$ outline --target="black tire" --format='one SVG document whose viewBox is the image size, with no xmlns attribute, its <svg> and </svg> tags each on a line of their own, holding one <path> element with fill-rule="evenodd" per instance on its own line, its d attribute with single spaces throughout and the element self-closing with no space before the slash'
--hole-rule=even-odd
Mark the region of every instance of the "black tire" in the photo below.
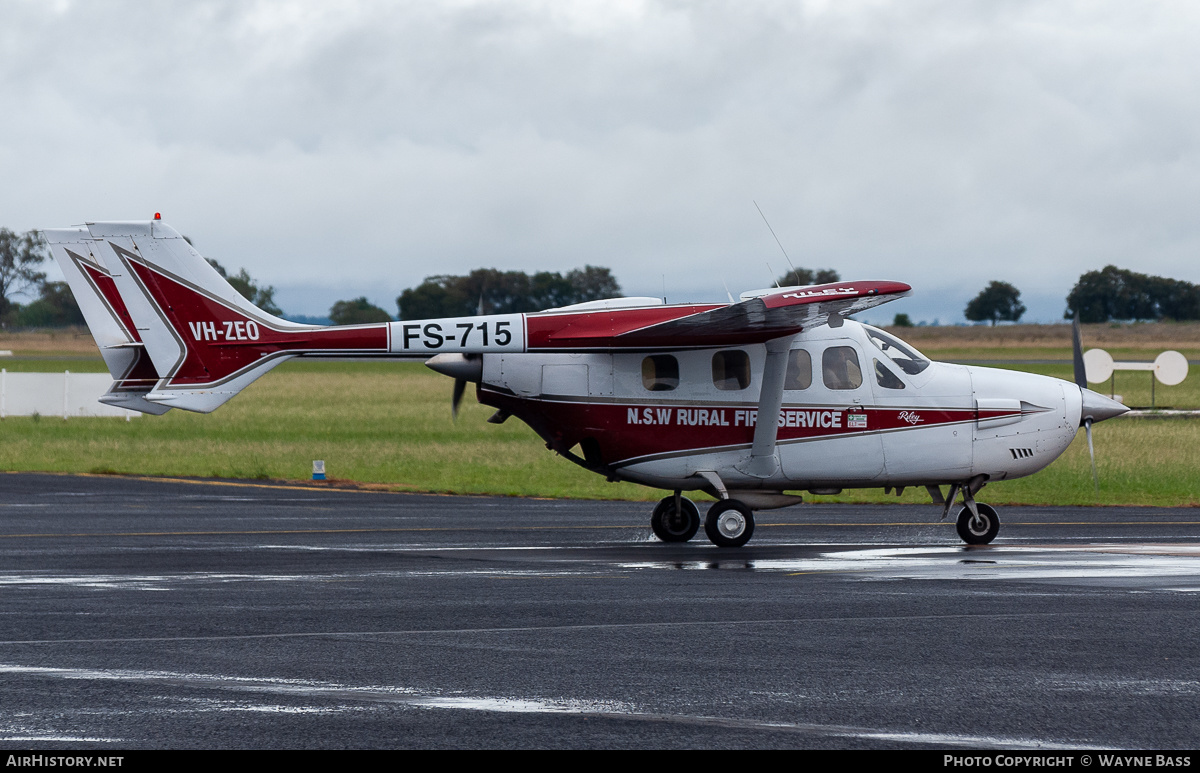
<svg viewBox="0 0 1200 773">
<path fill-rule="evenodd" d="M 686 542 L 696 535 L 700 525 L 700 515 L 697 506 L 688 498 L 680 496 L 680 508 L 682 512 L 678 514 L 675 511 L 675 496 L 668 496 L 661 500 L 654 509 L 651 519 L 651 527 L 655 535 L 663 542 Z"/>
<path fill-rule="evenodd" d="M 741 547 L 749 541 L 754 532 L 754 520 L 752 511 L 744 504 L 736 500 L 727 499 L 718 502 L 709 509 L 705 523 L 705 531 L 710 541 L 719 547 Z"/>
<path fill-rule="evenodd" d="M 995 509 L 986 504 L 976 503 L 980 522 L 973 523 L 974 519 L 969 509 L 964 506 L 958 511 L 956 526 L 958 535 L 966 543 L 972 545 L 980 545 L 989 544 L 998 534 L 1000 522 Z"/>
</svg>

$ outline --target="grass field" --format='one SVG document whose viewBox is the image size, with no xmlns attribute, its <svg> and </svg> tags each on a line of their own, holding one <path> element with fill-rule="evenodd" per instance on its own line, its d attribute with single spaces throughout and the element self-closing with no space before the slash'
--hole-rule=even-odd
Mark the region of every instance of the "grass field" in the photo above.
<svg viewBox="0 0 1200 773">
<path fill-rule="evenodd" d="M 492 410 L 465 399 L 457 424 L 450 420 L 450 381 L 417 364 L 373 362 L 286 362 L 212 415 L 173 411 L 161 417 L 140 417 L 128 422 L 114 419 L 9 418 L 0 423 L 0 469 L 306 481 L 314 459 L 325 460 L 329 478 L 397 490 L 583 498 L 657 499 L 662 493 L 632 484 L 611 483 L 556 456 L 524 425 L 515 419 L 498 426 L 484 422 Z M 1087 450 L 1082 435 L 1063 457 L 1036 476 L 990 485 L 980 498 L 991 503 L 1200 505 L 1200 422 L 1192 419 L 1122 419 L 1099 424 L 1094 429 L 1101 482 L 1099 495 L 1093 489 Z M 1059 340 L 1042 340 L 1013 326 L 997 329 L 1005 341 L 976 340 L 967 348 L 949 332 L 987 328 L 942 328 L 922 341 L 908 330 L 898 331 L 936 359 L 1069 359 L 1069 330 L 1065 350 Z M 86 333 L 33 339 L 0 338 L 0 347 L 17 353 L 0 364 L 10 370 L 98 372 L 104 367 Z M 1200 409 L 1200 379 L 1194 373 L 1181 386 L 1156 389 L 1157 404 Z M 1118 375 L 1117 387 L 1131 404 L 1149 404 L 1148 373 Z M 874 488 L 810 501 L 866 502 L 897 501 Z M 1063 363 L 1006 366 L 1070 379 L 1071 365 Z M 1149 348 L 1128 347 L 1149 360 L 1166 345 L 1148 336 Z M 909 489 L 898 501 L 929 502 L 925 491 Z M 956 358 L 945 354 L 962 350 L 973 356 Z"/>
</svg>

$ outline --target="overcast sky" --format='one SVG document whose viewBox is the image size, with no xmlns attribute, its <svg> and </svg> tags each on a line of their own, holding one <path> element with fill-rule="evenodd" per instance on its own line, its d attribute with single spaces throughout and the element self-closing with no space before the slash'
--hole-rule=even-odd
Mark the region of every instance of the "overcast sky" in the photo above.
<svg viewBox="0 0 1200 773">
<path fill-rule="evenodd" d="M 1189 2 L 919 2 L 670 2 L 549 0 L 378 2 L 4 0 L 0 7 L 0 224 L 16 230 L 162 215 L 206 254 L 274 286 L 285 313 L 324 314 L 334 300 L 365 295 L 394 314 L 397 293 L 435 273 L 465 273 L 476 267 L 564 271 L 587 264 L 611 267 L 626 293 L 712 301 L 766 284 L 787 265 L 753 204 L 757 200 L 796 266 L 834 267 L 847 279 L 897 279 L 914 285 L 915 295 L 877 311 L 951 323 L 991 279 L 1017 285 L 1035 322 L 1061 319 L 1065 296 L 1081 273 L 1109 264 L 1200 283 L 1200 98 L 1200 5 Z"/>
</svg>

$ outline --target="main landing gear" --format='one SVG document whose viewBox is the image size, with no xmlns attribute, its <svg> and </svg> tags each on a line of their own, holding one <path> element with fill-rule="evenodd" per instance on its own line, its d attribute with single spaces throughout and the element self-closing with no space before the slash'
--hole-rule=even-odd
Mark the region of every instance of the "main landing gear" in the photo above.
<svg viewBox="0 0 1200 773">
<path fill-rule="evenodd" d="M 719 547 L 739 547 L 745 545 L 750 539 L 754 530 L 754 520 L 752 511 L 744 504 L 736 500 L 726 499 L 718 502 L 710 508 L 705 521 L 705 530 L 709 540 Z"/>
<path fill-rule="evenodd" d="M 753 512 L 744 504 L 736 500 L 726 499 L 713 504 L 710 508 L 705 519 L 705 532 L 711 542 L 720 547 L 739 547 L 745 545 L 753 535 L 754 527 Z M 665 497 L 654 508 L 651 518 L 651 527 L 655 535 L 663 542 L 686 542 L 696 534 L 700 525 L 700 515 L 695 503 L 677 493 L 672 496 Z"/>
<path fill-rule="evenodd" d="M 675 495 L 666 497 L 659 502 L 654 509 L 651 518 L 651 527 L 655 535 L 663 542 L 687 542 L 697 533 L 700 523 L 699 510 L 693 502 L 677 493 Z"/>
</svg>

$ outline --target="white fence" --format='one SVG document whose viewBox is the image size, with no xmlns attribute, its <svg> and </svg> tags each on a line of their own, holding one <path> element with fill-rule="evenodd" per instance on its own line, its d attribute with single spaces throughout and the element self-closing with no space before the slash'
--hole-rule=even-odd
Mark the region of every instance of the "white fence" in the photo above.
<svg viewBox="0 0 1200 773">
<path fill-rule="evenodd" d="M 60 416 L 64 419 L 71 417 L 123 417 L 127 420 L 139 413 L 100 403 L 99 398 L 107 392 L 113 380 L 108 373 L 44 373 L 10 372 L 0 368 L 0 418 L 11 416 Z"/>
</svg>

